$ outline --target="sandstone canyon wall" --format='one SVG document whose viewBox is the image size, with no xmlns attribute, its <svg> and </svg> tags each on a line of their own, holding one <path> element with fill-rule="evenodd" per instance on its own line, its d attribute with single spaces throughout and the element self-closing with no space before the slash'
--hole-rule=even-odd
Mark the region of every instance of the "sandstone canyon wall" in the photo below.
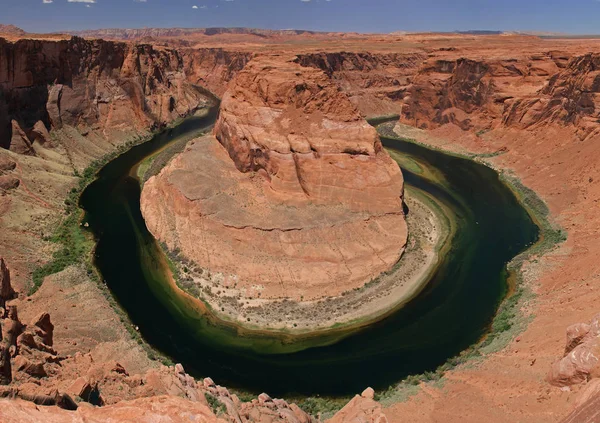
<svg viewBox="0 0 600 423">
<path fill-rule="evenodd" d="M 165 124 L 192 111 L 204 102 L 203 92 L 186 80 L 183 59 L 177 51 L 170 49 L 156 49 L 148 45 L 136 45 L 98 40 L 89 41 L 74 37 L 69 40 L 54 41 L 34 40 L 21 40 L 11 43 L 0 38 L 0 146 L 21 153 L 32 152 L 31 144 L 38 140 L 47 141 L 47 131 L 65 126 L 76 127 L 84 134 L 94 131 L 107 139 L 133 135 Z"/>
<path fill-rule="evenodd" d="M 368 117 L 384 115 L 400 114 L 402 110 L 403 100 L 408 91 L 413 77 L 419 70 L 423 61 L 427 59 L 427 55 L 421 51 L 401 53 L 383 53 L 349 52 L 302 53 L 297 56 L 296 62 L 305 67 L 315 67 L 322 70 L 335 81 L 338 86 L 346 93 L 363 115 Z"/>
<path fill-rule="evenodd" d="M 180 249 L 185 256 L 212 272 L 220 272 L 245 287 L 259 286 L 262 298 L 286 297 L 312 299 L 335 295 L 362 285 L 393 266 L 398 260 L 406 245 L 407 231 L 403 210 L 403 179 L 399 169 L 383 149 L 375 129 L 368 125 L 343 92 L 319 69 L 299 66 L 290 56 L 263 56 L 254 58 L 237 76 L 224 96 L 214 134 L 220 145 L 213 141 L 198 142 L 166 167 L 161 174 L 146 183 L 142 197 L 142 210 L 150 231 L 172 249 Z"/>
<path fill-rule="evenodd" d="M 205 87 L 218 96 L 222 96 L 226 90 L 228 84 L 235 76 L 248 62 L 253 57 L 253 53 L 222 48 L 192 48 L 181 50 L 184 66 L 184 71 L 188 80 L 194 84 L 200 86 Z"/>
<path fill-rule="evenodd" d="M 400 42 L 392 48 L 354 47 L 371 53 L 350 53 L 337 46 L 287 57 L 285 66 L 295 73 L 282 79 L 296 82 L 308 67 L 321 70 L 336 83 L 364 115 L 401 113 L 401 122 L 424 129 L 418 141 L 457 151 L 494 154 L 493 165 L 511 171 L 543 196 L 556 219 L 570 232 L 567 245 L 527 266 L 526 282 L 538 295 L 538 302 L 523 305 L 532 320 L 527 330 L 499 354 L 489 354 L 483 362 L 472 368 L 459 368 L 447 376 L 443 391 L 427 384 L 416 397 L 384 409 L 390 422 L 526 421 L 541 422 L 557 421 L 579 404 L 567 422 L 594 421 L 598 404 L 596 361 L 588 353 L 596 354 L 596 344 L 576 333 L 596 333 L 583 324 L 569 329 L 569 339 L 583 342 L 565 356 L 564 331 L 568 325 L 587 320 L 598 311 L 598 212 L 600 170 L 597 131 L 597 55 L 585 51 L 600 51 L 598 44 L 524 41 L 511 38 L 445 39 L 438 41 L 410 39 L 410 48 Z M 122 136 L 131 124 L 142 129 L 159 125 L 198 105 L 178 98 L 197 98 L 188 83 L 206 86 L 220 95 L 253 55 L 245 49 L 173 49 L 76 39 L 69 41 L 27 40 L 0 44 L 0 142 L 14 151 L 0 150 L 0 243 L 3 255 L 11 260 L 13 285 L 23 289 L 35 265 L 50 258 L 52 250 L 42 237 L 63 212 L 63 200 L 77 181 L 68 157 L 86 154 L 77 164 L 80 169 L 114 147 L 112 133 Z M 150 184 L 161 204 L 149 206 L 144 213 L 154 213 L 157 234 L 175 245 L 200 243 L 187 233 L 189 223 L 210 222 L 218 246 L 224 240 L 259 240 L 257 249 L 291 239 L 298 227 L 289 224 L 276 238 L 267 238 L 283 223 L 268 216 L 293 216 L 295 222 L 322 230 L 296 211 L 313 192 L 328 209 L 335 190 L 314 190 L 319 184 L 303 175 L 317 155 L 311 148 L 312 140 L 297 139 L 280 143 L 282 116 L 291 114 L 289 128 L 305 128 L 290 104 L 274 104 L 282 90 L 291 89 L 303 108 L 302 92 L 313 92 L 309 82 L 306 87 L 279 83 L 277 89 L 247 75 L 226 102 L 218 131 L 225 145 L 237 138 L 227 151 L 215 140 L 197 141 Z M 152 363 L 128 335 L 98 289 L 77 266 L 48 278 L 37 295 L 19 303 L 19 315 L 34 330 L 40 312 L 52 309 L 55 349 L 69 358 L 63 368 L 40 387 L 27 371 L 39 368 L 21 360 L 21 377 L 35 383 L 16 391 L 28 398 L 84 386 L 77 377 L 98 380 L 107 402 L 123 399 L 132 401 L 99 411 L 82 406 L 81 415 L 125 418 L 125 412 L 140 413 L 154 403 L 156 414 L 176 416 L 184 408 L 210 420 L 205 407 L 189 398 L 200 388 L 187 386 L 187 377 L 171 368 L 145 374 Z M 17 421 L 71 420 L 73 414 L 14 401 L 0 403 L 0 420 Z M 369 133 L 353 146 L 354 152 L 321 152 L 321 158 L 333 155 L 334 163 L 380 160 Z M 358 216 L 358 204 L 342 204 L 334 222 L 347 223 L 345 216 Z M 298 203 L 287 210 L 265 209 L 266 201 L 281 198 Z M 549 368 L 565 382 L 554 388 L 545 381 Z M 230 213 L 245 207 L 254 213 L 250 222 Z M 326 257 L 340 264 L 348 252 L 340 248 Z M 216 182 L 205 190 L 197 184 L 199 176 Z M 173 206 L 183 218 L 171 219 L 165 210 Z M 280 410 L 268 402 L 267 420 Z M 124 366 L 111 366 L 109 362 L 118 353 Z M 165 400 L 134 398 L 167 393 Z M 80 135 L 65 137 L 65 129 L 75 127 Z M 244 422 L 262 416 L 248 409 Z M 268 66 L 257 74 L 278 76 Z M 320 122 L 311 111 L 308 125 Z M 235 260 L 214 256 L 229 266 Z M 306 257 L 321 256 L 305 249 Z M 170 112 L 172 96 L 178 103 Z M 203 259 L 202 250 L 190 251 Z M 342 416 L 355 416 L 349 409 Z M 60 366 L 49 365 L 47 373 Z M 123 367 L 133 374 L 123 375 Z"/>
</svg>

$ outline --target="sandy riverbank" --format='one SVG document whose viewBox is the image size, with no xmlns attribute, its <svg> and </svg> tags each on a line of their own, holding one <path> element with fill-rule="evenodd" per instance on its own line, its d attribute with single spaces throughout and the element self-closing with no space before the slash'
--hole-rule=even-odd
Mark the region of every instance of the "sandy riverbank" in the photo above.
<svg viewBox="0 0 600 423">
<path fill-rule="evenodd" d="M 339 296 L 326 298 L 316 301 L 297 302 L 286 299 L 262 299 L 255 296 L 244 296 L 243 291 L 228 283 L 224 276 L 199 268 L 189 261 L 174 253 L 169 254 L 178 274 L 178 285 L 188 293 L 206 303 L 219 320 L 252 330 L 302 334 L 345 327 L 360 326 L 381 318 L 414 298 L 426 285 L 437 265 L 439 254 L 452 232 L 452 226 L 443 207 L 424 192 L 409 187 L 406 191 L 406 202 L 410 210 L 407 219 L 410 236 L 406 252 L 391 271 L 378 277 L 361 288 L 345 292 Z"/>
</svg>

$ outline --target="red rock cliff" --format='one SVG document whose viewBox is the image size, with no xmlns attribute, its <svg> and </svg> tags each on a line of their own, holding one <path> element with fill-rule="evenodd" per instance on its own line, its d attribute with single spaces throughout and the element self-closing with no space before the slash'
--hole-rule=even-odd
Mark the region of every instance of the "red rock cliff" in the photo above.
<svg viewBox="0 0 600 423">
<path fill-rule="evenodd" d="M 77 127 L 84 132 L 92 130 L 109 135 L 111 131 L 133 131 L 162 125 L 195 109 L 204 99 L 201 92 L 185 79 L 183 58 L 177 51 L 169 49 L 156 49 L 148 45 L 137 45 L 99 40 L 85 40 L 75 37 L 69 40 L 56 41 L 34 40 L 20 40 L 13 43 L 0 39 L 0 147 L 10 148 L 16 127 L 22 129 L 30 141 L 36 138 L 34 127 L 41 124 L 45 129 L 60 128 L 65 125 Z M 24 147 L 18 146 L 16 151 L 20 152 Z"/>
<path fill-rule="evenodd" d="M 360 115 L 344 93 L 319 69 L 302 67 L 286 57 L 270 56 L 255 58 L 239 73 L 224 96 L 214 133 L 221 146 L 213 138 L 196 142 L 165 168 L 161 174 L 146 183 L 142 197 L 142 211 L 153 234 L 203 267 L 235 279 L 238 285 L 257 288 L 266 297 L 321 298 L 361 286 L 395 264 L 404 250 L 407 232 L 402 206 L 403 180 L 400 170 L 383 149 L 376 132 Z"/>
</svg>

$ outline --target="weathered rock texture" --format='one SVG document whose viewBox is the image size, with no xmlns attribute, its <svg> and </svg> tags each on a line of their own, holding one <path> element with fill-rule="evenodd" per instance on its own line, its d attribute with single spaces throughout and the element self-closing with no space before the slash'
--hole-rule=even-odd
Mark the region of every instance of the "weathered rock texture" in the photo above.
<svg viewBox="0 0 600 423">
<path fill-rule="evenodd" d="M 208 89 L 216 95 L 221 96 L 225 93 L 228 84 L 235 76 L 248 62 L 252 58 L 253 54 L 248 52 L 243 52 L 221 48 L 195 48 L 181 50 L 184 64 L 184 71 L 188 80 L 194 84 Z"/>
<path fill-rule="evenodd" d="M 388 423 L 387 416 L 383 413 L 381 404 L 374 400 L 374 392 L 372 388 L 367 388 L 361 395 L 357 395 L 332 418 L 326 422 L 329 423 Z"/>
<path fill-rule="evenodd" d="M 313 53 L 299 54 L 295 61 L 303 66 L 319 68 L 331 77 L 363 114 L 367 116 L 398 114 L 402 112 L 403 100 L 408 94 L 413 75 L 417 73 L 427 55 L 422 52 L 392 53 L 342 52 L 330 52 L 328 53 Z"/>
<path fill-rule="evenodd" d="M 10 272 L 3 258 L 0 257 L 0 307 L 4 308 L 6 302 L 14 298 L 15 292 L 11 285 Z"/>
<path fill-rule="evenodd" d="M 589 381 L 593 378 L 597 378 L 600 374 L 600 315 L 596 315 L 589 324 L 579 323 L 572 325 L 567 328 L 567 340 L 564 355 L 562 359 L 553 364 L 552 368 L 548 375 L 548 381 L 552 384 L 558 386 L 567 386 Z"/>
<path fill-rule="evenodd" d="M 204 101 L 201 91 L 185 79 L 182 55 L 171 49 L 156 49 L 148 45 L 136 45 L 98 40 L 89 41 L 75 37 L 69 40 L 54 41 L 20 40 L 13 43 L 0 38 L 0 146 L 22 154 L 32 154 L 32 141 L 47 142 L 47 129 L 59 129 L 64 126 L 77 127 L 84 135 L 93 130 L 107 138 L 125 134 L 132 135 L 156 126 L 160 126 L 188 113 Z"/>
<path fill-rule="evenodd" d="M 363 119 L 347 97 L 318 69 L 302 67 L 285 56 L 256 57 L 241 71 L 224 96 L 214 134 L 220 145 L 210 138 L 199 141 L 165 168 L 161 174 L 146 183 L 142 197 L 142 208 L 148 227 L 155 236 L 211 272 L 220 272 L 245 287 L 259 287 L 262 298 L 289 297 L 306 299 L 334 295 L 360 286 L 393 267 L 405 248 L 407 231 L 403 209 L 403 179 L 399 169 L 383 149 L 376 131 Z"/>
<path fill-rule="evenodd" d="M 91 423 L 118 422 L 154 423 L 158 421 L 169 423 L 187 423 L 191 422 L 212 423 L 224 423 L 228 421 L 224 418 L 217 418 L 206 404 L 198 403 L 192 403 L 181 398 L 168 396 L 144 398 L 128 401 L 115 405 L 98 408 L 90 406 L 81 406 L 75 412 L 58 409 L 54 407 L 39 407 L 29 402 L 9 400 L 0 400 L 0 420 L 6 423 L 69 423 L 83 421 Z"/>
<path fill-rule="evenodd" d="M 550 126 L 554 124 L 574 127 L 578 136 L 582 141 L 600 134 L 600 126 L 598 120 L 600 116 L 600 53 L 591 53 L 582 56 L 574 57 L 565 68 L 553 75 L 546 86 L 534 95 L 518 98 L 506 105 L 504 116 L 503 125 L 527 129 L 534 129 L 539 127 Z"/>
</svg>

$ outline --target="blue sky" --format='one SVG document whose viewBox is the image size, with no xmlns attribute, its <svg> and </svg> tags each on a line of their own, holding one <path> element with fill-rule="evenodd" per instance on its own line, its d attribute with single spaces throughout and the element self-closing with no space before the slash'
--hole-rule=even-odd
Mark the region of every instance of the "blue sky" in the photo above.
<svg viewBox="0 0 600 423">
<path fill-rule="evenodd" d="M 309 0 L 79 0 L 0 0 L 0 23 L 11 23 L 31 32 L 41 32 L 100 28 L 241 26 L 279 29 L 294 28 L 298 29 L 365 32 L 417 31 L 444 31 L 482 29 L 552 31 L 574 33 L 600 33 L 600 0 Z"/>
</svg>

